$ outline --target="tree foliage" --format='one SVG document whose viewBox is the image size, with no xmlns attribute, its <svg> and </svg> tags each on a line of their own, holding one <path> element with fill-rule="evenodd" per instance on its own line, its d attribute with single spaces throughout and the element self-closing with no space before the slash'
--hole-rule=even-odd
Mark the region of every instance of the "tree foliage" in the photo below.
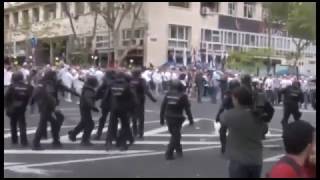
<svg viewBox="0 0 320 180">
<path fill-rule="evenodd" d="M 271 50 L 267 49 L 252 49 L 246 52 L 233 51 L 228 58 L 227 63 L 227 67 L 231 69 L 238 70 L 240 70 L 250 73 L 256 72 L 257 68 L 261 68 L 263 66 L 264 62 L 262 58 L 267 56 L 271 56 L 273 53 Z"/>
</svg>

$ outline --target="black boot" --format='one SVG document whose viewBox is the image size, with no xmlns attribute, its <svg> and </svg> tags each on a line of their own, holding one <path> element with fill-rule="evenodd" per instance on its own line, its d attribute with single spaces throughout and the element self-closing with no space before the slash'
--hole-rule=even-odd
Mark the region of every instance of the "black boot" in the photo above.
<svg viewBox="0 0 320 180">
<path fill-rule="evenodd" d="M 182 147 L 180 147 L 176 149 L 176 153 L 177 157 L 182 158 L 183 156 L 183 154 Z"/>
<path fill-rule="evenodd" d="M 93 144 L 88 140 L 86 141 L 82 141 L 80 144 L 80 145 L 85 146 L 92 146 Z"/>
<path fill-rule="evenodd" d="M 73 142 L 77 141 L 76 140 L 76 136 L 73 135 L 72 131 L 69 131 L 68 134 L 69 140 Z"/>
<path fill-rule="evenodd" d="M 60 141 L 54 141 L 52 144 L 53 147 L 60 148 L 62 147 L 62 145 Z"/>
</svg>

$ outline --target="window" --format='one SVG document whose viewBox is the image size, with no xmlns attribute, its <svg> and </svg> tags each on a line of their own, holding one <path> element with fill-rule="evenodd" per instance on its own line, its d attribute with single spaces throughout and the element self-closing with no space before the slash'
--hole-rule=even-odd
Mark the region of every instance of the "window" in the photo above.
<svg viewBox="0 0 320 180">
<path fill-rule="evenodd" d="M 220 42 L 220 35 L 219 31 L 215 31 L 211 32 L 214 34 L 212 34 L 213 36 L 212 39 L 213 37 L 212 41 L 215 42 Z"/>
<path fill-rule="evenodd" d="M 75 2 L 75 14 L 79 16 L 80 15 L 84 14 L 84 3 L 82 2 Z"/>
<path fill-rule="evenodd" d="M 228 32 L 228 44 L 232 44 L 232 33 L 230 32 Z"/>
<path fill-rule="evenodd" d="M 253 18 L 255 10 L 255 2 L 244 2 L 244 17 L 251 18 Z"/>
<path fill-rule="evenodd" d="M 236 14 L 236 2 L 229 2 L 228 5 L 228 14 L 232 16 L 235 16 Z"/>
<path fill-rule="evenodd" d="M 15 12 L 14 15 L 14 24 L 15 26 L 19 24 L 19 19 L 18 12 Z"/>
<path fill-rule="evenodd" d="M 233 44 L 237 44 L 237 33 L 233 33 Z"/>
<path fill-rule="evenodd" d="M 9 28 L 9 15 L 5 15 L 4 19 L 4 23 L 5 29 Z"/>
<path fill-rule="evenodd" d="M 177 28 L 174 27 L 176 26 L 171 26 L 170 30 L 171 29 L 170 33 L 171 31 L 170 38 L 177 38 Z"/>
<path fill-rule="evenodd" d="M 179 26 L 178 29 L 178 39 L 185 39 L 184 36 L 184 27 Z"/>
<path fill-rule="evenodd" d="M 250 38 L 248 34 L 246 34 L 245 37 L 245 45 L 249 45 L 249 40 Z"/>
<path fill-rule="evenodd" d="M 56 18 L 56 4 L 51 4 L 44 7 L 44 9 L 45 13 L 44 11 L 44 20 L 52 20 Z"/>
<path fill-rule="evenodd" d="M 212 35 L 210 30 L 205 30 L 205 41 L 211 41 L 212 39 L 211 40 Z"/>
<path fill-rule="evenodd" d="M 256 40 L 254 35 L 251 35 L 250 40 L 250 45 L 253 46 L 255 45 L 255 40 Z"/>
<path fill-rule="evenodd" d="M 219 2 L 201 2 L 201 9 L 206 9 L 206 8 L 211 12 L 215 12 L 215 13 L 219 12 Z"/>
<path fill-rule="evenodd" d="M 33 8 L 32 10 L 32 14 L 33 18 L 32 16 L 32 22 L 34 23 L 39 22 L 39 9 L 37 8 Z"/>
<path fill-rule="evenodd" d="M 190 37 L 189 36 L 190 27 L 185 26 L 169 25 L 169 33 L 170 31 L 169 38 L 169 43 L 168 41 L 169 47 L 174 47 L 187 48 L 188 46 L 188 41 Z"/>
<path fill-rule="evenodd" d="M 23 24 L 25 24 L 29 23 L 29 15 L 28 10 L 24 10 L 23 13 Z"/>
<path fill-rule="evenodd" d="M 169 6 L 175 6 L 185 8 L 189 8 L 189 2 L 169 2 Z"/>
</svg>

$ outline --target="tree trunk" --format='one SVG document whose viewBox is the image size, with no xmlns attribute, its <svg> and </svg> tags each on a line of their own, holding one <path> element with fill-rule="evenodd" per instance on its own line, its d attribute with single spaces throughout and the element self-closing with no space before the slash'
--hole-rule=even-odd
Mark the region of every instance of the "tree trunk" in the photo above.
<svg viewBox="0 0 320 180">
<path fill-rule="evenodd" d="M 120 58 L 120 52 L 119 54 L 120 46 L 120 33 L 118 31 L 114 30 L 113 33 L 113 40 L 114 56 L 114 63 L 119 65 L 121 61 L 119 58 Z"/>
<path fill-rule="evenodd" d="M 267 29 L 268 33 L 268 49 L 270 53 L 271 48 L 271 30 L 270 23 L 268 23 L 268 31 Z M 271 61 L 270 54 L 269 52 L 267 59 L 268 63 L 267 72 L 267 74 L 269 74 L 271 69 Z"/>
<path fill-rule="evenodd" d="M 49 42 L 50 48 L 50 64 L 54 64 L 53 59 L 53 44 L 51 38 L 50 40 L 50 44 Z"/>
</svg>

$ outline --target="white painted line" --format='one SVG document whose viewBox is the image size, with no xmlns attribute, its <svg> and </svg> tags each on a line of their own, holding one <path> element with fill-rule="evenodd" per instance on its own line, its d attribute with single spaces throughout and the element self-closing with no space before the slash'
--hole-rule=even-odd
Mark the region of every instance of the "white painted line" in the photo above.
<svg viewBox="0 0 320 180">
<path fill-rule="evenodd" d="M 4 154 L 63 154 L 82 155 L 102 155 L 100 154 L 106 155 L 125 154 L 141 153 L 145 153 L 152 152 L 151 150 L 134 150 L 120 151 L 116 150 L 112 151 L 100 150 L 43 150 L 39 151 L 29 150 L 13 150 L 9 149 L 11 150 L 4 150 Z"/>
<path fill-rule="evenodd" d="M 313 110 L 299 109 L 300 112 L 309 112 L 312 113 L 310 112 L 315 113 L 317 112 L 314 110 Z M 283 110 L 283 107 L 275 106 L 274 105 L 274 109 Z"/>
<path fill-rule="evenodd" d="M 282 156 L 283 158 L 284 154 L 282 154 L 274 156 L 264 159 L 263 162 L 273 162 L 278 161 Z"/>
<path fill-rule="evenodd" d="M 219 137 L 219 135 L 220 137 L 219 132 L 212 134 L 183 134 L 182 132 L 181 136 L 184 137 L 206 137 L 210 138 L 215 137 Z M 153 134 L 149 135 L 143 135 L 146 137 L 171 137 L 171 135 L 169 134 Z M 268 135 L 267 133 L 266 137 L 280 137 L 283 135 L 279 134 L 270 134 Z"/>
<path fill-rule="evenodd" d="M 115 159 L 128 158 L 133 157 L 148 156 L 164 154 L 164 152 L 162 151 L 160 152 L 154 152 L 135 154 L 130 154 L 107 157 L 91 158 L 82 159 L 78 160 L 71 160 L 54 162 L 40 163 L 24 165 L 20 165 L 8 167 L 4 167 L 5 170 L 10 170 L 14 171 L 20 168 L 40 167 L 49 166 L 66 164 L 79 163 L 97 161 Z M 219 146 L 215 146 L 203 147 L 196 148 L 184 149 L 184 152 L 194 151 L 203 150 L 209 149 L 220 148 L 220 144 Z"/>
<path fill-rule="evenodd" d="M 271 142 L 278 141 L 282 141 L 282 138 L 274 138 L 276 139 L 271 139 L 263 140 L 263 142 Z"/>
<path fill-rule="evenodd" d="M 4 162 L 4 166 L 8 166 L 17 165 L 24 164 L 26 163 L 16 162 Z"/>
</svg>

